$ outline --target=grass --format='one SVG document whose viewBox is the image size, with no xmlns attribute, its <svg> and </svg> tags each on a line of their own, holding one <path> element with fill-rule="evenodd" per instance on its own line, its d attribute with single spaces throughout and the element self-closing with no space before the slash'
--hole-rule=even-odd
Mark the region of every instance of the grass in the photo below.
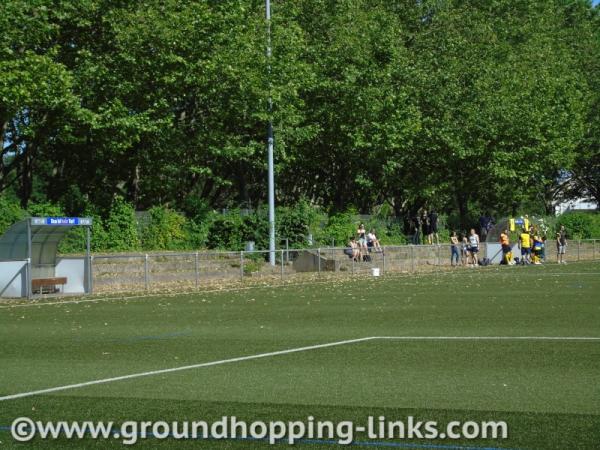
<svg viewBox="0 0 600 450">
<path fill-rule="evenodd" d="M 496 268 L 424 275 L 390 277 L 163 297 L 158 296 L 48 305 L 0 307 L 0 341 L 4 344 L 0 361 L 0 396 L 116 376 L 370 336 L 577 336 L 600 337 L 600 264 L 575 264 L 566 266 Z M 28 444 L 16 444 L 7 429 L 13 419 L 22 415 L 38 420 L 167 420 L 216 420 L 229 414 L 245 420 L 300 420 L 310 416 L 323 420 L 352 420 L 363 425 L 369 416 L 383 415 L 390 420 L 402 420 L 409 416 L 446 423 L 451 420 L 504 420 L 510 428 L 508 440 L 443 440 L 369 441 L 365 435 L 357 435 L 357 446 L 397 445 L 401 448 L 466 448 L 591 449 L 600 447 L 600 341 L 408 341 L 376 339 L 351 344 L 89 386 L 0 402 L 0 442 L 2 447 L 69 448 L 122 448 L 120 440 L 35 440 Z M 145 448 L 185 448 L 193 446 L 221 449 L 273 448 L 263 441 L 186 441 L 147 439 L 136 444 Z M 334 443 L 317 441 L 297 444 L 306 449 L 336 448 Z"/>
</svg>

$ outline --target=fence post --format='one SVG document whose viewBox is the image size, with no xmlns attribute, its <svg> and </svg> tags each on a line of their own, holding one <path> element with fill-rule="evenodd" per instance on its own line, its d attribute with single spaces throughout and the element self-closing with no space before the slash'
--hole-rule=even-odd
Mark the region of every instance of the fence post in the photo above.
<svg viewBox="0 0 600 450">
<path fill-rule="evenodd" d="M 144 274 L 145 286 L 145 290 L 149 290 L 149 255 L 145 253 L 144 262 Z"/>
<path fill-rule="evenodd" d="M 282 248 L 281 253 L 281 278 L 283 281 L 284 277 L 284 251 Z"/>
<path fill-rule="evenodd" d="M 593 255 L 593 256 L 592 260 L 596 261 L 596 240 L 594 240 L 592 241 L 593 249 L 592 247 L 593 253 L 592 251 Z"/>
<path fill-rule="evenodd" d="M 321 271 L 321 251 L 320 246 L 317 250 L 318 266 L 318 273 L 320 277 Z"/>
<path fill-rule="evenodd" d="M 287 238 L 285 239 L 286 243 L 286 263 L 289 263 L 289 238 Z"/>
<path fill-rule="evenodd" d="M 411 270 L 414 274 L 415 270 L 415 245 L 411 245 Z"/>
<path fill-rule="evenodd" d="M 243 283 L 244 275 L 244 251 L 240 251 L 240 278 Z"/>
<path fill-rule="evenodd" d="M 88 288 L 89 294 L 93 294 L 93 270 L 94 256 L 90 254 L 89 263 L 89 274 L 88 272 L 89 279 Z"/>
<path fill-rule="evenodd" d="M 580 254 L 581 244 L 581 240 L 578 240 L 577 258 L 578 263 L 580 260 Z"/>
<path fill-rule="evenodd" d="M 385 250 L 385 246 L 381 248 L 382 252 L 382 274 L 385 274 L 386 268 Z"/>
<path fill-rule="evenodd" d="M 200 288 L 199 287 L 199 254 L 196 250 L 195 255 L 195 281 L 196 289 Z"/>
</svg>

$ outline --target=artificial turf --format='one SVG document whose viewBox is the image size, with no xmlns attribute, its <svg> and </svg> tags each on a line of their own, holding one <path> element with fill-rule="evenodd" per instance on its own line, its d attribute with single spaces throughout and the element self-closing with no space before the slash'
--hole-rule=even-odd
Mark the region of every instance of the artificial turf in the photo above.
<svg viewBox="0 0 600 450">
<path fill-rule="evenodd" d="M 457 270 L 449 273 L 333 281 L 303 285 L 264 287 L 234 291 L 28 306 L 0 306 L 0 396 L 123 375 L 370 336 L 563 336 L 600 337 L 600 263 L 557 266 Z M 366 422 L 366 417 L 383 415 L 392 421 L 412 415 L 422 420 L 504 420 L 509 426 L 508 440 L 437 440 L 373 441 L 358 435 L 356 446 L 406 448 L 492 448 L 587 449 L 600 448 L 600 341 L 437 341 L 410 341 L 381 339 L 89 386 L 0 402 L 0 446 L 47 448 L 122 448 L 120 440 L 36 440 L 24 445 L 13 441 L 7 428 L 15 417 L 26 416 L 36 420 L 111 420 L 118 423 L 128 420 L 215 420 L 231 414 L 245 420 L 300 420 L 310 416 L 324 420 Z M 249 440 L 204 440 L 190 441 L 147 439 L 136 444 L 145 448 L 271 448 L 268 443 Z M 301 441 L 300 447 L 314 449 L 339 447 L 329 440 Z"/>
</svg>

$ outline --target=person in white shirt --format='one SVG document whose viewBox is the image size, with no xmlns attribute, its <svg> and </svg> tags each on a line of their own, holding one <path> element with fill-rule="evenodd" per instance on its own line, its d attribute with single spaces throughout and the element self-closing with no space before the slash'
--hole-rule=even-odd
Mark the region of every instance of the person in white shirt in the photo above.
<svg viewBox="0 0 600 450">
<path fill-rule="evenodd" d="M 375 234 L 375 230 L 371 229 L 369 233 L 367 235 L 367 240 L 368 246 L 373 248 L 376 252 L 382 252 L 382 248 L 379 241 L 376 236 Z"/>
<path fill-rule="evenodd" d="M 478 260 L 477 256 L 479 249 L 479 242 L 480 244 L 479 236 L 476 234 L 475 229 L 471 229 L 469 238 L 469 256 L 471 257 L 473 266 L 478 266 Z"/>
</svg>

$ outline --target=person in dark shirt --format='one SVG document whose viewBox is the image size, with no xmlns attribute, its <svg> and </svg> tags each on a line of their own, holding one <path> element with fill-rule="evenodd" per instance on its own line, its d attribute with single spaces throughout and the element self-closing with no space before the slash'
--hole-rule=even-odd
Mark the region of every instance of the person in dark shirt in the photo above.
<svg viewBox="0 0 600 450">
<path fill-rule="evenodd" d="M 432 209 L 429 215 L 430 233 L 428 238 L 429 244 L 433 244 L 433 237 L 435 237 L 436 246 L 437 245 L 439 245 L 438 224 L 438 215 L 434 209 Z"/>
</svg>

